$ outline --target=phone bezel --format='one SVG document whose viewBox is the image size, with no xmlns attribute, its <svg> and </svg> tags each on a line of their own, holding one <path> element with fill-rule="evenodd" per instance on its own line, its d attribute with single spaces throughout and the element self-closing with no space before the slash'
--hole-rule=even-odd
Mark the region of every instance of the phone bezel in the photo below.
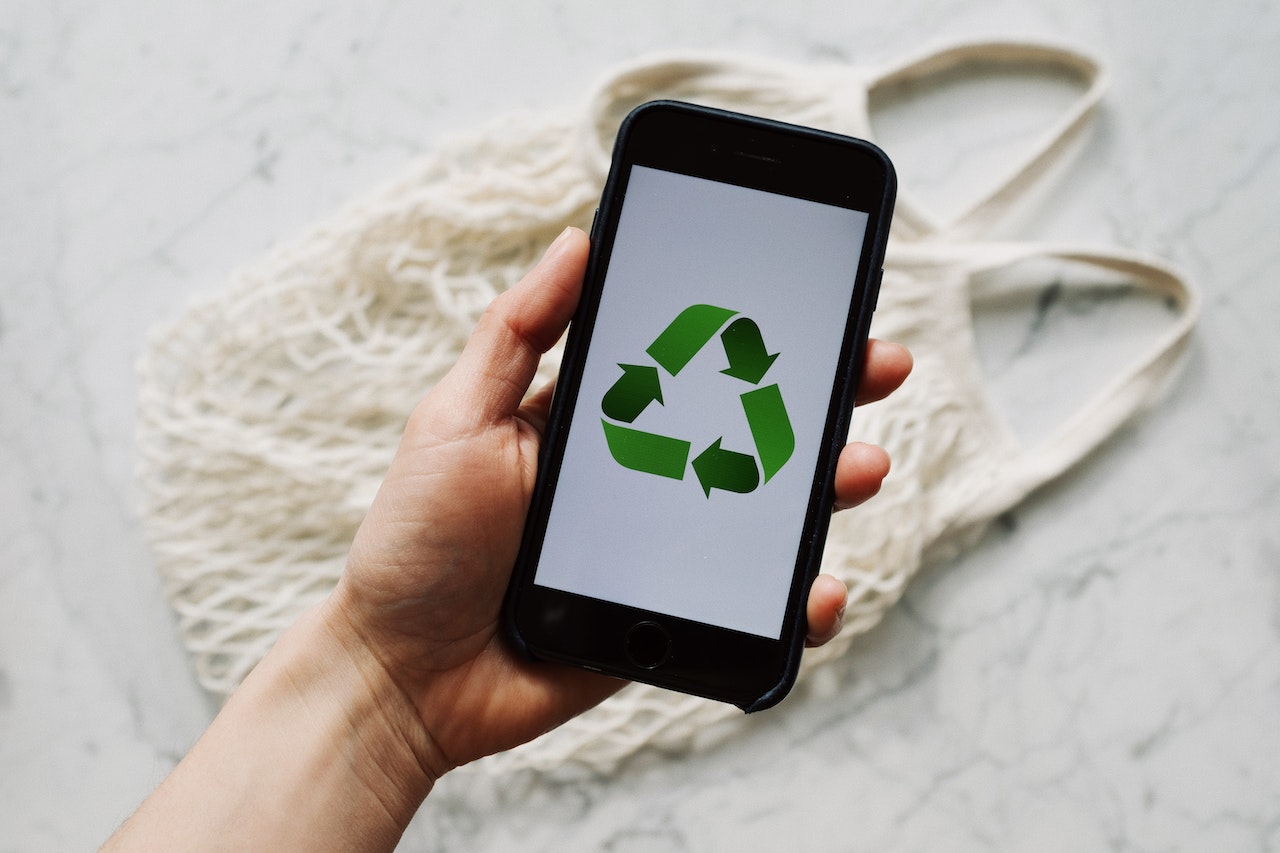
<svg viewBox="0 0 1280 853">
<path fill-rule="evenodd" d="M 821 131 L 674 101 L 654 101 L 632 110 L 620 128 L 612 165 L 592 232 L 592 246 L 581 299 L 570 330 L 540 458 L 539 475 L 504 610 L 507 632 L 528 654 L 732 703 L 752 712 L 780 701 L 795 679 L 805 634 L 804 604 L 809 586 L 817 573 L 833 507 L 835 462 L 845 440 L 875 300 L 896 187 L 893 169 L 886 155 L 868 142 Z M 632 166 L 637 164 L 867 212 L 868 218 L 819 452 L 780 637 L 772 639 L 541 586 L 535 582 L 538 557 L 556 487 Z M 670 637 L 670 657 L 657 667 L 638 666 L 626 653 L 626 633 L 639 622 L 658 622 Z"/>
</svg>

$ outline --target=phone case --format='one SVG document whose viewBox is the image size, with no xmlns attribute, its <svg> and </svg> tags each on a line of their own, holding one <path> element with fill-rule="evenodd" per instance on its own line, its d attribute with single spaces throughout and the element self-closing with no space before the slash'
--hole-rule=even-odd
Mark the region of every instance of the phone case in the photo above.
<svg viewBox="0 0 1280 853">
<path fill-rule="evenodd" d="M 843 389 L 832 417 L 827 420 L 820 457 L 830 461 L 819 474 L 820 486 L 816 502 L 810 504 L 805 527 L 809 532 L 810 553 L 803 569 L 803 578 L 787 607 L 796 628 L 787 635 L 784 663 L 775 682 L 761 691 L 734 695 L 695 690 L 648 678 L 641 672 L 629 674 L 662 686 L 733 703 L 748 714 L 774 706 L 786 696 L 797 679 L 805 641 L 804 610 L 809 588 L 821 565 L 822 549 L 812 545 L 825 542 L 833 506 L 835 462 L 847 434 L 866 349 L 870 320 L 876 305 L 884 253 L 896 189 L 896 180 L 890 160 L 870 142 L 854 140 L 867 154 L 878 160 L 884 172 L 884 191 L 879 209 L 874 212 L 874 238 L 864 243 L 869 247 L 867 272 L 849 349 L 850 356 L 833 378 Z M 793 131 L 793 127 L 765 119 L 729 113 L 711 108 L 672 101 L 653 101 L 636 108 L 623 120 L 614 149 L 614 158 L 591 229 L 592 249 L 584 281 L 598 290 L 601 285 L 601 255 L 597 250 L 605 228 L 623 201 L 622 180 L 618 165 L 634 125 L 654 111 L 674 110 L 763 129 Z M 591 335 L 591 319 L 597 307 L 598 293 L 584 294 L 569 331 L 562 367 L 561 389 L 567 376 L 575 389 L 580 380 Z M 546 657 L 530 646 L 517 624 L 516 610 L 527 570 L 523 546 L 504 606 L 503 619 L 507 635 L 523 654 L 533 657 Z M 540 470 L 545 470 L 554 443 L 549 439 L 564 430 L 574 411 L 557 394 L 551 409 L 540 454 Z M 805 135 L 830 138 L 846 146 L 851 138 L 803 127 Z M 592 661 L 563 659 L 567 663 L 592 667 Z"/>
</svg>

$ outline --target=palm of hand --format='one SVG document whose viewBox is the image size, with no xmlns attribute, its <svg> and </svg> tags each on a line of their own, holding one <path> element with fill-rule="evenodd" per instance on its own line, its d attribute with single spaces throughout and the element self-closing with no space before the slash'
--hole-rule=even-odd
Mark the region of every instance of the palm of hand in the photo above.
<svg viewBox="0 0 1280 853">
<path fill-rule="evenodd" d="M 486 424 L 461 423 L 458 411 L 441 407 L 433 394 L 416 411 L 375 507 L 356 539 L 344 581 L 349 601 L 361 610 L 369 647 L 382 650 L 382 664 L 411 702 L 452 766 L 522 743 L 614 692 L 622 683 L 601 676 L 524 660 L 510 648 L 500 631 L 500 608 L 511 568 L 514 563 L 535 475 L 544 394 L 505 419 Z"/>
</svg>

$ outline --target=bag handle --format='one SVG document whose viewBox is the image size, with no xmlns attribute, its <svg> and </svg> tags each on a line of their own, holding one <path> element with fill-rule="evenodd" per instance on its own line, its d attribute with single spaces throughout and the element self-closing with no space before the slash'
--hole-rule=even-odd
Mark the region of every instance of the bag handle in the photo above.
<svg viewBox="0 0 1280 853">
<path fill-rule="evenodd" d="M 1172 379 L 1189 344 L 1202 306 L 1199 291 L 1180 271 L 1158 259 L 1134 252 L 1067 245 L 1003 243 L 931 243 L 898 245 L 886 259 L 886 264 L 909 266 L 959 263 L 969 274 L 971 295 L 987 295 L 1025 289 L 1026 283 L 1002 287 L 973 286 L 974 275 L 999 269 L 1024 260 L 1049 259 L 1082 264 L 1122 274 L 1127 282 L 1163 298 L 1180 312 L 1176 320 L 1144 351 L 1044 439 L 1020 452 L 998 479 L 1001 485 L 976 496 L 952 523 L 962 525 L 982 522 L 1004 512 L 1036 489 L 1068 471 L 1097 448 L 1133 416 L 1156 400 Z"/>
<path fill-rule="evenodd" d="M 985 195 L 980 196 L 949 222 L 943 222 L 907 192 L 900 192 L 895 218 L 895 226 L 906 229 L 908 237 L 915 238 L 947 232 L 949 236 L 960 239 L 981 238 L 991 234 L 1005 212 L 1068 159 L 1074 143 L 1089 125 L 1108 85 L 1107 73 L 1098 60 L 1073 48 L 1047 43 L 1012 41 L 991 41 L 958 44 L 930 49 L 874 74 L 869 84 L 869 92 L 878 87 L 911 82 L 971 64 L 983 64 L 1055 66 L 1079 76 L 1087 88 L 1020 160 L 1016 161 Z"/>
</svg>

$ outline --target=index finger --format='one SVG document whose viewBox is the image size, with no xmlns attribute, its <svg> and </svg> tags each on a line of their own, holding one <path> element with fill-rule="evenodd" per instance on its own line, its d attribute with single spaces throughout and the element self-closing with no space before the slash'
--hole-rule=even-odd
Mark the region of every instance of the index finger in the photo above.
<svg viewBox="0 0 1280 853">
<path fill-rule="evenodd" d="M 863 371 L 856 398 L 856 404 L 861 405 L 883 399 L 899 387 L 911 372 L 913 365 L 913 358 L 909 350 L 896 343 L 871 338 L 868 343 L 863 365 Z"/>
</svg>

